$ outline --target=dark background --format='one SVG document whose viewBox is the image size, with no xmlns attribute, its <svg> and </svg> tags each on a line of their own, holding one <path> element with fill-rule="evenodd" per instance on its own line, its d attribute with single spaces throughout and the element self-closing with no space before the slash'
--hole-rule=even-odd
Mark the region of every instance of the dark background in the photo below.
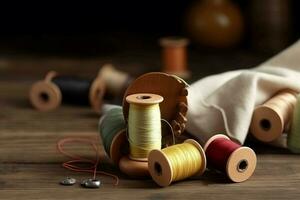
<svg viewBox="0 0 300 200">
<path fill-rule="evenodd" d="M 10 49 L 14 49 L 18 52 L 29 51 L 48 52 L 55 53 L 50 50 L 54 48 L 57 53 L 68 53 L 69 50 L 82 55 L 88 55 L 102 49 L 97 45 L 101 44 L 106 47 L 117 45 L 128 38 L 134 41 L 138 41 L 142 38 L 147 38 L 151 42 L 161 36 L 168 35 L 185 35 L 185 31 L 183 27 L 183 23 L 187 8 L 194 0 L 188 0 L 176 1 L 172 0 L 154 1 L 112 1 L 98 1 L 98 3 L 91 3 L 84 1 L 77 2 L 73 1 L 68 3 L 55 2 L 23 3 L 17 2 L 9 4 L 4 4 L 0 5 L 1 9 L 0 16 L 0 32 L 1 46 Z M 299 37 L 300 18 L 299 14 L 300 2 L 295 0 L 293 1 L 285 0 L 291 4 L 291 11 L 293 27 L 291 39 L 291 42 Z M 251 1 L 249 0 L 233 0 L 241 9 L 246 22 L 246 30 L 249 19 L 247 17 Z M 91 46 L 91 52 L 85 50 L 73 48 L 75 42 L 84 46 Z M 240 46 L 249 46 L 247 30 L 243 42 Z"/>
<path fill-rule="evenodd" d="M 94 59 L 102 58 L 98 66 L 106 62 L 111 62 L 121 66 L 135 65 L 135 61 L 143 68 L 139 72 L 154 70 L 159 70 L 160 48 L 158 44 L 158 39 L 163 36 L 175 35 L 188 36 L 184 24 L 187 9 L 192 3 L 202 0 L 186 0 L 176 1 L 172 0 L 150 1 L 99 1 L 92 3 L 86 1 L 54 2 L 13 2 L 0 4 L 0 57 L 12 59 L 29 56 L 34 60 L 38 57 L 52 57 Z M 228 70 L 239 68 L 253 67 L 268 58 L 276 54 L 299 38 L 300 34 L 300 15 L 298 11 L 300 7 L 300 2 L 296 0 L 232 0 L 232 2 L 240 8 L 245 24 L 245 30 L 241 42 L 236 46 L 225 49 L 219 49 L 209 48 L 192 42 L 189 48 L 189 60 L 192 71 L 195 69 L 201 76 Z M 255 28 L 251 27 L 251 6 L 253 2 L 260 4 L 266 8 L 265 16 L 268 16 L 268 6 L 274 3 L 288 4 L 290 28 L 289 33 L 286 37 L 288 41 L 275 48 L 255 48 L 256 39 L 252 39 L 251 32 Z M 27 69 L 14 63 L 14 71 L 17 67 L 21 72 L 43 74 L 51 67 L 46 67 L 42 70 L 37 68 Z M 263 15 L 255 17 L 259 19 L 267 18 Z M 37 65 L 48 65 L 43 62 Z M 128 69 L 132 72 L 136 69 Z M 58 64 L 56 69 L 60 69 Z"/>
</svg>

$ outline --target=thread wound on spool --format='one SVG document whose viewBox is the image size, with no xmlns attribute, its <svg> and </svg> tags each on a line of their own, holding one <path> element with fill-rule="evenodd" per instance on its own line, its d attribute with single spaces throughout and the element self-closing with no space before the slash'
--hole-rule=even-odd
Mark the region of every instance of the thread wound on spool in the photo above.
<svg viewBox="0 0 300 200">
<path fill-rule="evenodd" d="M 212 137 L 207 141 L 204 147 L 208 162 L 208 165 L 215 169 L 220 171 L 226 173 L 229 178 L 234 182 L 241 182 L 246 180 L 251 177 L 255 169 L 256 165 L 256 156 L 253 150 L 247 147 L 243 147 L 236 143 L 230 140 L 227 136 L 218 134 Z"/>
<path fill-rule="evenodd" d="M 257 107 L 254 111 L 250 127 L 250 132 L 259 140 L 265 142 L 270 142 L 275 140 L 280 137 L 283 132 L 289 128 L 288 126 L 291 119 L 292 114 L 296 101 L 295 92 L 288 90 L 286 90 L 279 93 L 262 105 Z"/>
<path fill-rule="evenodd" d="M 294 153 L 300 153 L 300 95 L 297 96 L 297 101 L 294 109 L 293 116 L 291 132 L 288 135 L 287 143 L 289 150 L 293 152 Z"/>
<path fill-rule="evenodd" d="M 126 97 L 126 101 L 130 104 L 129 108 L 128 127 L 128 137 L 130 149 L 130 153 L 129 157 L 134 160 L 147 160 L 148 155 L 151 150 L 156 149 L 161 149 L 161 140 L 162 136 L 161 131 L 161 117 L 160 112 L 159 103 L 163 101 L 163 97 L 155 94 L 145 93 L 136 94 L 130 95 Z"/>
<path fill-rule="evenodd" d="M 101 117 L 99 124 L 99 130 L 103 145 L 106 152 L 115 164 L 119 164 L 118 163 L 122 156 L 128 153 L 128 144 L 126 138 L 125 129 L 126 131 L 126 124 L 123 116 L 122 107 L 118 106 L 119 107 L 114 107 L 108 111 L 107 112 L 106 114 Z"/>
<path fill-rule="evenodd" d="M 205 154 L 201 146 L 194 140 L 188 139 L 184 143 L 175 145 L 165 148 L 161 150 L 154 150 L 150 152 L 148 161 L 148 165 L 150 173 L 154 181 L 159 185 L 163 187 L 170 185 L 173 182 L 182 180 L 197 174 L 201 174 L 205 171 L 206 165 L 206 159 Z"/>
<path fill-rule="evenodd" d="M 29 96 L 31 102 L 34 107 L 42 111 L 48 111 L 53 109 L 59 106 L 62 102 L 74 104 L 79 105 L 91 105 L 95 110 L 99 111 L 101 107 L 102 103 L 102 99 L 104 92 L 105 88 L 104 83 L 97 79 L 91 80 L 75 77 L 62 76 L 58 76 L 56 73 L 51 71 L 46 76 L 45 81 L 40 81 L 32 85 Z"/>
<path fill-rule="evenodd" d="M 160 44 L 162 47 L 163 71 L 169 73 L 177 75 L 183 78 L 188 78 L 190 74 L 189 73 L 187 69 L 187 58 L 186 47 L 188 44 L 188 40 L 184 38 L 174 37 L 168 37 L 160 39 Z"/>
<path fill-rule="evenodd" d="M 125 90 L 131 81 L 131 77 L 126 73 L 118 70 L 114 68 L 114 66 L 110 64 L 105 64 L 100 70 L 98 74 L 98 78 L 104 81 L 107 88 L 108 93 L 109 93 L 114 96 L 118 96 L 124 93 Z"/>
</svg>

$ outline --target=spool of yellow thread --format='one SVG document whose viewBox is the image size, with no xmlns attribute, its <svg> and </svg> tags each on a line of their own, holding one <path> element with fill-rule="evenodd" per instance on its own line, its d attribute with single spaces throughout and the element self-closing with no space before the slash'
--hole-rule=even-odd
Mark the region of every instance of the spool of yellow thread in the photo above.
<svg viewBox="0 0 300 200">
<path fill-rule="evenodd" d="M 148 159 L 148 166 L 150 174 L 155 182 L 160 186 L 165 187 L 169 185 L 173 182 L 182 180 L 197 174 L 202 175 L 206 168 L 206 157 L 204 151 L 198 142 L 191 139 L 187 139 L 184 143 L 175 145 L 165 148 L 161 150 L 154 150 L 150 152 Z"/>
<path fill-rule="evenodd" d="M 161 140 L 162 136 L 161 131 L 161 117 L 159 105 L 164 99 L 159 95 L 148 93 L 139 93 L 137 94 L 133 94 L 126 97 L 126 101 L 130 104 L 129 108 L 128 123 L 128 132 L 129 150 L 130 152 L 128 156 L 124 156 L 120 161 L 119 166 L 121 170 L 128 175 L 135 177 L 139 176 L 145 176 L 149 175 L 147 162 L 150 151 L 154 149 L 161 149 Z"/>
<path fill-rule="evenodd" d="M 130 146 L 130 153 L 129 157 L 134 160 L 147 160 L 148 155 L 152 149 L 161 149 L 161 117 L 160 112 L 159 103 L 163 101 L 163 97 L 155 94 L 142 93 L 138 94 L 129 95 L 126 99 L 130 105 L 128 123 L 128 138 Z"/>
<path fill-rule="evenodd" d="M 250 127 L 250 131 L 255 138 L 263 142 L 270 142 L 275 140 L 281 136 L 284 131 L 289 129 L 290 122 L 292 118 L 292 114 L 297 100 L 296 96 L 296 92 L 289 90 L 283 90 L 262 105 L 258 106 L 254 111 Z"/>
</svg>

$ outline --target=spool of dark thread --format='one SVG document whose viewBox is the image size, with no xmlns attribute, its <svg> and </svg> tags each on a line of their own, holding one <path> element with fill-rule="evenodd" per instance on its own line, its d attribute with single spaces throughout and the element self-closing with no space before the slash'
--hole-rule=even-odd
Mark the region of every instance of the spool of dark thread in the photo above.
<svg viewBox="0 0 300 200">
<path fill-rule="evenodd" d="M 89 105 L 93 107 L 93 109 L 99 111 L 101 107 L 105 88 L 104 83 L 99 79 L 86 79 L 78 77 L 64 76 L 60 76 L 53 72 L 49 72 L 46 77 L 44 81 L 39 81 L 32 85 L 30 92 L 30 99 L 33 106 L 39 110 L 43 111 L 47 111 L 52 110 L 59 106 L 62 103 L 70 104 L 72 105 L 89 106 Z"/>
</svg>

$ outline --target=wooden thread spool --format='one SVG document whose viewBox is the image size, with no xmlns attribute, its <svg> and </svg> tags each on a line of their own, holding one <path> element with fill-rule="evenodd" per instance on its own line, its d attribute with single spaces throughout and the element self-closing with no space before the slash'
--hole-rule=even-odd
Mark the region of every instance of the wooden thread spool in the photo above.
<svg viewBox="0 0 300 200">
<path fill-rule="evenodd" d="M 64 98 L 62 92 L 62 88 L 58 83 L 63 77 L 58 76 L 56 72 L 50 71 L 46 76 L 43 81 L 39 81 L 33 84 L 30 90 L 29 94 L 29 98 L 33 107 L 41 111 L 49 111 L 54 109 L 58 107 L 62 102 Z M 102 103 L 102 99 L 105 91 L 105 87 L 104 83 L 100 80 L 96 78 L 92 81 L 82 79 L 82 81 L 86 81 L 89 85 L 88 98 L 89 103 L 92 107 L 97 112 L 101 109 Z M 76 102 L 76 98 L 74 98 L 72 102 Z"/>
<path fill-rule="evenodd" d="M 222 172 L 226 173 L 230 180 L 234 182 L 242 182 L 246 180 L 251 177 L 255 170 L 257 161 L 255 152 L 251 148 L 247 147 L 243 147 L 232 141 L 226 136 L 221 134 L 219 134 L 210 138 L 206 143 L 204 147 L 204 150 L 206 154 L 209 167 L 211 167 Z"/>
<path fill-rule="evenodd" d="M 144 120 L 148 117 L 143 118 L 140 114 L 141 118 L 135 120 L 141 120 L 139 121 L 131 122 L 132 109 L 130 109 L 134 107 L 131 107 L 129 110 L 128 133 L 129 147 L 130 152 L 128 156 L 125 156 L 120 160 L 119 167 L 121 171 L 130 176 L 134 177 L 138 177 L 149 176 L 148 165 L 148 153 L 153 149 L 161 149 L 161 132 L 156 133 L 156 131 L 161 130 L 161 126 L 154 128 L 148 127 L 149 131 L 144 125 L 151 122 L 149 120 Z M 137 109 L 143 110 L 144 112 L 154 106 L 159 106 L 157 105 L 163 101 L 163 97 L 155 94 L 145 93 L 138 93 L 140 94 L 135 94 L 127 96 L 126 100 L 131 106 L 137 106 Z M 138 136 L 134 134 L 131 130 L 131 126 L 140 126 L 142 129 L 136 129 L 140 131 Z M 154 133 L 155 134 L 160 134 L 160 139 L 158 143 L 154 140 L 150 140 Z M 152 124 L 155 125 L 160 124 L 160 113 L 159 115 L 159 123 Z M 152 130 L 156 130 L 155 133 Z M 136 124 L 140 122 L 141 124 Z M 144 128 L 146 130 L 141 130 Z"/>
<path fill-rule="evenodd" d="M 290 90 L 285 90 L 280 92 L 262 105 L 257 107 L 254 111 L 250 127 L 250 131 L 255 138 L 263 142 L 270 142 L 280 137 L 284 130 L 288 130 L 293 111 L 297 100 L 295 92 Z"/>
<path fill-rule="evenodd" d="M 206 168 L 206 157 L 204 152 L 202 148 L 199 143 L 191 139 L 187 139 L 183 144 L 179 144 L 172 146 L 166 148 L 161 150 L 154 150 L 150 152 L 148 160 L 148 165 L 150 174 L 154 181 L 160 186 L 165 187 L 169 185 L 173 182 L 185 179 L 194 175 L 199 174 L 199 175 L 203 174 Z M 172 154 L 168 155 L 170 154 L 165 150 L 176 152 L 176 148 L 186 144 L 191 144 L 191 147 L 196 148 L 198 153 L 197 157 L 194 161 L 193 158 L 187 156 L 185 160 L 187 163 L 173 163 L 171 158 Z M 192 170 L 182 176 L 178 176 L 179 169 L 177 168 L 181 168 L 181 172 L 189 170 L 192 168 Z M 193 162 L 199 162 L 197 165 Z M 189 153 L 190 152 L 186 152 L 184 153 Z"/>
<path fill-rule="evenodd" d="M 182 78 L 189 78 L 190 74 L 188 70 L 187 69 L 187 52 L 186 47 L 189 43 L 188 39 L 184 38 L 171 37 L 168 37 L 160 39 L 160 44 L 162 47 L 163 72 L 164 72 L 176 75 Z"/>
<path fill-rule="evenodd" d="M 132 80 L 132 79 L 129 74 L 126 73 L 119 70 L 115 69 L 113 65 L 109 64 L 105 64 L 100 70 L 98 74 L 98 78 L 104 81 L 107 89 L 107 92 L 111 95 L 115 97 L 118 96 L 123 95 L 126 89 Z"/>
</svg>

